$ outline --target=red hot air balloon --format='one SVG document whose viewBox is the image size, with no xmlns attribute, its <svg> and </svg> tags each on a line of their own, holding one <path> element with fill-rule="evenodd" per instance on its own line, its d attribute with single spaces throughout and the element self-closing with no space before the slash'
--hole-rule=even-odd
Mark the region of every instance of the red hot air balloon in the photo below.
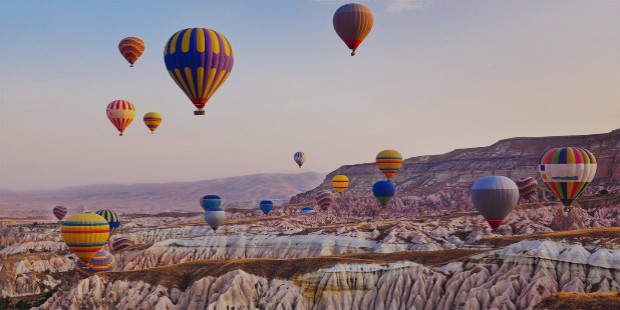
<svg viewBox="0 0 620 310">
<path fill-rule="evenodd" d="M 351 56 L 354 56 L 356 50 L 372 29 L 373 23 L 373 16 L 370 9 L 363 5 L 355 3 L 350 3 L 342 6 L 336 11 L 333 17 L 333 25 L 336 32 L 345 43 L 352 51 Z"/>
</svg>

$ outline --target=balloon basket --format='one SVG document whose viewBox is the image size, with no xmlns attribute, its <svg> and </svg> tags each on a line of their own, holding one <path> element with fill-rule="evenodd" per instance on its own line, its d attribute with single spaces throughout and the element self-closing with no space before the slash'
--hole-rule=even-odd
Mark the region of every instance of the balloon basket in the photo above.
<svg viewBox="0 0 620 310">
<path fill-rule="evenodd" d="M 205 115 L 205 111 L 203 110 L 196 110 L 195 112 L 194 110 L 194 115 Z"/>
</svg>

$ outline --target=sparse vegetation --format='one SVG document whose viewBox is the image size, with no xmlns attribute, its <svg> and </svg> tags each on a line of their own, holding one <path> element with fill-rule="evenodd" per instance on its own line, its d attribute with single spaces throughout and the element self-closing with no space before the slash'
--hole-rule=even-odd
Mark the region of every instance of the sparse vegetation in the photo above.
<svg viewBox="0 0 620 310">
<path fill-rule="evenodd" d="M 575 293 L 559 292 L 561 293 L 556 293 L 544 299 L 533 308 L 536 309 L 577 309 L 600 310 L 613 310 L 620 309 L 620 293 L 615 292 L 605 293 Z"/>
</svg>

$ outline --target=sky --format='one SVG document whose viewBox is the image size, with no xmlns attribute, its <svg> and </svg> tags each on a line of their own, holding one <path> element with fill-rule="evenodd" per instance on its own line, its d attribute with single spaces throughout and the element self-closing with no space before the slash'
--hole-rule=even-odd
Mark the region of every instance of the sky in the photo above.
<svg viewBox="0 0 620 310">
<path fill-rule="evenodd" d="M 457 148 L 485 146 L 504 138 L 603 133 L 620 127 L 620 1 L 391 1 L 363 1 L 374 13 L 374 27 L 353 58 L 332 27 L 333 12 L 345 2 L 309 1 L 0 1 L 0 188 L 14 190 L 50 189 L 89 184 L 190 181 L 259 173 L 329 172 L 345 164 L 372 162 L 378 150 L 397 149 L 406 157 L 446 153 Z M 193 105 L 165 72 L 162 48 L 173 33 L 187 27 L 213 28 L 226 36 L 235 49 L 235 62 L 231 75 L 206 106 L 206 116 L 193 116 Z M 115 99 L 130 100 L 137 108 L 136 118 L 121 138 L 105 115 L 106 104 Z M 116 49 L 119 41 L 127 36 L 138 36 L 146 42 L 146 51 L 131 69 Z M 161 112 L 164 122 L 153 136 L 141 120 L 144 112 Z M 300 171 L 291 158 L 295 151 L 305 151 L 310 158 Z"/>
</svg>

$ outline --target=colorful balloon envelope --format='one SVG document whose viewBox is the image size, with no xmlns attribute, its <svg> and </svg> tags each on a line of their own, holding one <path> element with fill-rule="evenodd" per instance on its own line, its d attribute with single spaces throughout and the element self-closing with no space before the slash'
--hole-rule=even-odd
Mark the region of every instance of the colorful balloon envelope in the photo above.
<svg viewBox="0 0 620 310">
<path fill-rule="evenodd" d="M 74 253 L 82 262 L 88 264 L 91 258 L 101 249 L 108 239 L 110 227 L 107 221 L 99 215 L 94 213 L 87 212 L 72 215 L 62 223 L 61 232 L 61 236 L 63 240 L 67 245 L 70 251 Z"/>
<path fill-rule="evenodd" d="M 367 7 L 363 5 L 355 3 L 350 3 L 342 6 L 336 11 L 333 17 L 333 26 L 336 32 L 352 52 L 350 56 L 354 56 L 356 50 L 372 29 L 373 23 L 373 16 L 371 10 Z"/>
<path fill-rule="evenodd" d="M 274 206 L 273 202 L 269 200 L 264 200 L 260 202 L 259 207 L 262 212 L 266 215 L 270 212 L 271 212 Z"/>
<path fill-rule="evenodd" d="M 112 254 L 105 250 L 102 249 L 96 253 L 94 257 L 90 261 L 90 269 L 93 274 L 101 272 L 114 271 L 115 258 Z"/>
<path fill-rule="evenodd" d="M 80 260 L 77 260 L 76 263 L 76 273 L 82 278 L 87 278 L 91 276 L 93 274 L 89 265 L 84 263 Z"/>
<path fill-rule="evenodd" d="M 315 195 L 315 199 L 318 205 L 323 211 L 327 210 L 332 203 L 334 199 L 334 195 L 329 191 L 323 190 L 324 191 L 320 191 Z"/>
<path fill-rule="evenodd" d="M 65 207 L 61 206 L 57 206 L 53 208 L 53 213 L 56 218 L 60 221 L 65 217 L 67 213 L 67 209 Z"/>
<path fill-rule="evenodd" d="M 214 30 L 202 28 L 189 28 L 176 32 L 168 41 L 164 50 L 164 58 L 167 71 L 175 82 L 184 92 L 197 109 L 193 114 L 197 115 L 204 115 L 204 107 L 220 86 L 226 81 L 233 67 L 234 59 L 233 49 L 226 37 Z"/>
<path fill-rule="evenodd" d="M 122 136 L 125 130 L 133 120 L 135 116 L 136 111 L 134 105 L 128 101 L 124 100 L 114 100 L 107 106 L 106 113 L 108 118 L 112 124 L 116 127 L 120 134 L 118 135 Z"/>
<path fill-rule="evenodd" d="M 207 196 L 203 196 L 200 200 L 200 203 L 202 207 L 205 211 L 210 208 L 218 208 L 220 207 L 222 202 L 220 197 L 216 195 L 205 195 Z"/>
<path fill-rule="evenodd" d="M 215 231 L 219 228 L 226 218 L 226 215 L 224 210 L 218 207 L 212 207 L 205 210 L 204 217 L 205 220 L 214 231 Z"/>
<path fill-rule="evenodd" d="M 374 197 L 379 201 L 381 205 L 385 207 L 393 197 L 396 191 L 396 187 L 393 182 L 383 180 L 377 182 L 373 185 L 372 190 Z"/>
<path fill-rule="evenodd" d="M 294 155 L 294 160 L 298 165 L 300 169 L 306 160 L 307 158 L 307 155 L 303 152 L 296 152 Z"/>
<path fill-rule="evenodd" d="M 152 134 L 158 128 L 162 121 L 162 118 L 160 114 L 156 112 L 149 112 L 144 115 L 143 119 L 145 124 L 151 132 Z"/>
<path fill-rule="evenodd" d="M 383 150 L 377 154 L 376 159 L 376 163 L 381 172 L 385 175 L 385 176 L 389 181 L 395 175 L 402 166 L 403 159 L 401 154 L 395 150 Z"/>
<path fill-rule="evenodd" d="M 597 165 L 596 159 L 593 153 L 585 149 L 574 147 L 553 148 L 542 156 L 539 168 L 542 179 L 549 188 L 562 202 L 566 208 L 570 207 L 573 201 L 581 195 L 594 178 L 596 173 Z"/>
<path fill-rule="evenodd" d="M 135 37 L 128 37 L 121 40 L 119 44 L 118 48 L 123 57 L 128 61 L 131 67 L 133 67 L 135 63 L 143 53 L 145 49 L 145 45 L 143 41 L 139 38 Z"/>
<path fill-rule="evenodd" d="M 474 205 L 478 211 L 486 220 L 494 232 L 501 225 L 517 203 L 519 198 L 519 191 L 515 182 L 508 178 L 503 176 L 486 176 L 476 181 L 473 186 L 471 191 L 471 195 Z"/>
<path fill-rule="evenodd" d="M 300 211 L 300 215 L 301 214 L 313 213 L 314 211 L 313 209 L 309 207 L 304 207 L 306 208 L 302 208 Z"/>
<path fill-rule="evenodd" d="M 528 200 L 537 193 L 538 182 L 534 178 L 530 177 L 525 177 L 527 178 L 521 178 L 516 181 L 519 191 L 520 194 L 523 199 Z"/>
<path fill-rule="evenodd" d="M 97 214 L 104 218 L 108 223 L 110 228 L 110 235 L 112 235 L 120 225 L 120 218 L 114 211 L 110 210 L 100 210 L 95 213 Z"/>
<path fill-rule="evenodd" d="M 131 239 L 125 238 L 116 238 L 112 243 L 112 249 L 115 253 L 124 249 L 133 247 L 135 244 Z"/>
<path fill-rule="evenodd" d="M 337 192 L 341 194 L 346 190 L 350 182 L 349 181 L 348 177 L 344 175 L 337 175 L 332 178 L 332 185 Z"/>
</svg>

